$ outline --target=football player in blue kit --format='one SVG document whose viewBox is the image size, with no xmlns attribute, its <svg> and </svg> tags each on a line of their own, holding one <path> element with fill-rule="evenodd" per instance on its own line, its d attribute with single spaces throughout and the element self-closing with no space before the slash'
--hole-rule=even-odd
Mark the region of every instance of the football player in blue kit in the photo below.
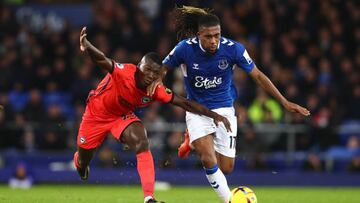
<svg viewBox="0 0 360 203">
<path fill-rule="evenodd" d="M 167 69 L 181 67 L 184 77 L 185 89 L 189 99 L 196 101 L 221 115 L 226 117 L 230 121 L 232 131 L 228 132 L 223 125 L 215 126 L 210 118 L 189 112 L 186 112 L 186 122 L 188 130 L 188 136 L 185 141 L 179 149 L 179 157 L 186 157 L 190 149 L 189 144 L 194 149 L 199 156 L 205 170 L 206 176 L 210 184 L 223 202 L 228 203 L 231 199 L 231 193 L 224 175 L 232 172 L 234 165 L 236 151 L 235 147 L 237 131 L 237 119 L 233 105 L 237 97 L 235 88 L 232 81 L 233 71 L 233 66 L 240 68 L 250 75 L 256 83 L 279 101 L 286 110 L 307 116 L 311 114 L 307 109 L 289 101 L 282 95 L 269 79 L 269 78 L 258 69 L 243 45 L 233 40 L 221 36 L 221 30 L 219 18 L 206 10 L 198 8 L 184 6 L 175 10 L 176 27 L 181 38 L 186 38 L 178 43 L 176 46 L 163 61 L 165 75 Z M 152 94 L 152 89 L 148 89 L 148 93 Z"/>
</svg>

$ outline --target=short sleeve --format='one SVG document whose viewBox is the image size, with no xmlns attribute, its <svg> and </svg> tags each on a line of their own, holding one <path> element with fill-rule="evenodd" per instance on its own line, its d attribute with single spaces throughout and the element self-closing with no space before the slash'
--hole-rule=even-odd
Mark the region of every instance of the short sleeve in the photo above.
<svg viewBox="0 0 360 203">
<path fill-rule="evenodd" d="M 255 66 L 255 64 L 249 55 L 244 46 L 239 43 L 236 43 L 235 46 L 236 49 L 235 54 L 235 64 L 244 70 L 248 73 L 252 72 L 251 71 Z"/>
<path fill-rule="evenodd" d="M 162 85 L 159 85 L 156 89 L 153 98 L 153 100 L 158 101 L 162 103 L 168 103 L 172 101 L 174 96 L 173 92 L 168 88 Z"/>
<path fill-rule="evenodd" d="M 110 73 L 112 77 L 115 81 L 119 80 L 128 72 L 128 68 L 125 67 L 130 64 L 124 64 L 118 63 L 114 61 L 112 62 L 113 64 L 113 71 Z"/>
<path fill-rule="evenodd" d="M 164 64 L 170 67 L 170 68 L 174 68 L 180 66 L 183 62 L 184 64 L 184 59 L 186 46 L 186 42 L 184 41 L 180 42 L 174 47 L 174 48 L 163 61 L 163 65 Z"/>
</svg>

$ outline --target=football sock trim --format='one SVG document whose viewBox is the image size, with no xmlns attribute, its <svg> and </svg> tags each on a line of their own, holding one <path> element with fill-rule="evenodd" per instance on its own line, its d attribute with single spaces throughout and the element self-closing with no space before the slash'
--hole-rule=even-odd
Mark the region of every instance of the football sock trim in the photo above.
<svg viewBox="0 0 360 203">
<path fill-rule="evenodd" d="M 205 171 L 207 175 L 210 175 L 216 173 L 218 169 L 219 169 L 217 163 L 214 167 L 210 168 L 205 168 Z"/>
</svg>

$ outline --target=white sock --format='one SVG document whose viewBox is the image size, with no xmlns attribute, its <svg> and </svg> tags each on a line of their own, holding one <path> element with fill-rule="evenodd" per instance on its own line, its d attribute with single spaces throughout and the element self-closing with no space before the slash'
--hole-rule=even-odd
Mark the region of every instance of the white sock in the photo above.
<svg viewBox="0 0 360 203">
<path fill-rule="evenodd" d="M 223 200 L 224 203 L 228 203 L 228 202 L 231 197 L 231 192 L 227 184 L 227 182 L 226 178 L 222 172 L 218 167 L 218 165 L 215 165 L 214 167 L 207 169 L 205 167 L 206 176 L 210 184 L 219 197 Z"/>
</svg>

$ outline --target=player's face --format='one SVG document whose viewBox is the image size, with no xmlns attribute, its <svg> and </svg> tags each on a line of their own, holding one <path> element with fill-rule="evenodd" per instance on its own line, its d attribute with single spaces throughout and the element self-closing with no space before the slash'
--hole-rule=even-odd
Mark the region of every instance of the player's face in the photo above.
<svg viewBox="0 0 360 203">
<path fill-rule="evenodd" d="M 212 26 L 208 27 L 202 26 L 199 28 L 198 37 L 203 48 L 205 50 L 210 53 L 215 53 L 218 47 L 220 40 L 221 34 L 221 30 L 220 25 L 216 25 L 218 26 Z"/>
<path fill-rule="evenodd" d="M 146 60 L 144 59 L 139 63 L 140 75 L 139 73 L 140 78 L 139 78 L 142 85 L 147 87 L 148 86 L 160 77 L 161 73 L 161 66 L 158 64 L 150 60 Z"/>
</svg>

